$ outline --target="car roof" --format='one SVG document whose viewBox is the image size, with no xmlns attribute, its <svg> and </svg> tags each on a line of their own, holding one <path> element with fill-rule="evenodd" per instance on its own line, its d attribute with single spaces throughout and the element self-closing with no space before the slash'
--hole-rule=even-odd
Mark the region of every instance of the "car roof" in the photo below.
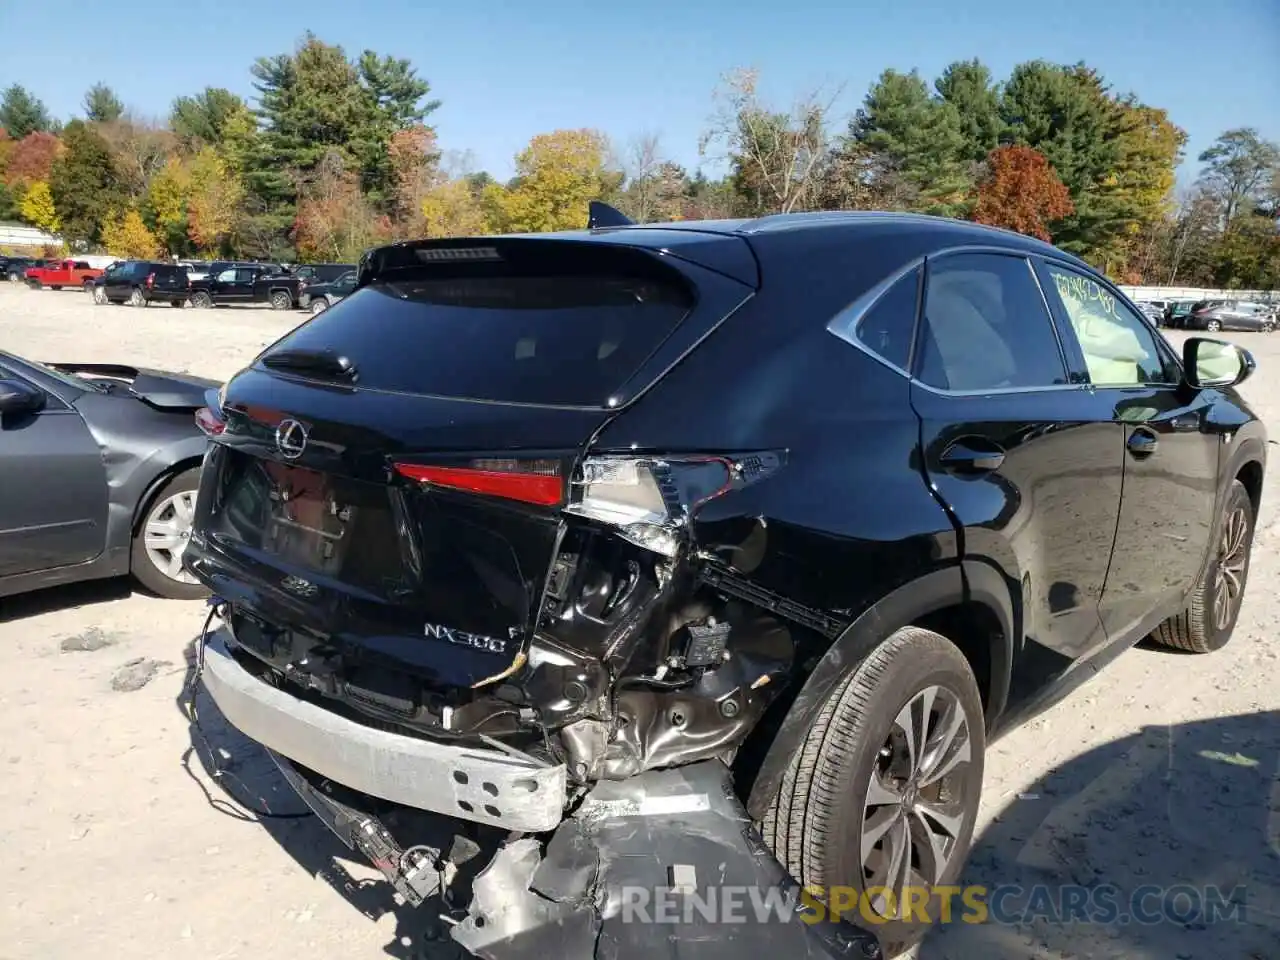
<svg viewBox="0 0 1280 960">
<path fill-rule="evenodd" d="M 945 230 L 949 234 L 950 246 L 960 242 L 1009 248 L 1031 254 L 1039 254 L 1059 258 L 1096 274 L 1096 269 L 1079 258 L 1046 242 L 1014 231 L 958 219 L 913 213 L 886 211 L 817 211 L 771 215 L 755 218 L 688 221 L 611 226 L 552 234 L 529 234 L 525 236 L 571 236 L 615 234 L 631 231 L 682 231 L 749 238 L 815 231 L 849 232 L 852 236 L 875 227 L 877 233 L 892 232 L 915 233 L 931 229 Z"/>
</svg>

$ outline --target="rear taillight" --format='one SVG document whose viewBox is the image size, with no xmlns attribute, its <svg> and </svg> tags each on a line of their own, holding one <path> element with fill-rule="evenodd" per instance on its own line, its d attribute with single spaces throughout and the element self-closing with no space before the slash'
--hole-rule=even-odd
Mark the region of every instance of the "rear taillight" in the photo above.
<svg viewBox="0 0 1280 960">
<path fill-rule="evenodd" d="M 775 451 L 730 457 L 710 456 L 688 456 L 665 458 L 598 457 L 585 459 L 566 512 L 606 524 L 626 541 L 666 556 L 674 556 L 679 550 L 682 529 L 701 506 L 729 491 L 772 475 L 783 464 L 783 455 Z"/>
<path fill-rule="evenodd" d="M 220 418 L 208 407 L 201 407 L 195 411 L 195 420 L 198 427 L 208 436 L 216 436 L 222 434 L 226 428 L 225 422 Z"/>
<path fill-rule="evenodd" d="M 153 287 L 156 274 L 152 273 L 147 276 L 146 281 L 146 286 L 149 288 Z"/>
<path fill-rule="evenodd" d="M 558 460 L 483 459 L 472 461 L 465 466 L 451 466 L 398 463 L 393 465 L 397 473 L 411 480 L 436 486 L 544 506 L 557 506 L 564 501 L 564 485 Z"/>
<path fill-rule="evenodd" d="M 195 419 L 197 426 L 208 436 L 218 436 L 226 430 L 226 421 L 222 415 L 223 405 L 225 401 L 227 387 L 225 383 L 219 388 L 206 390 L 205 395 L 206 405 L 196 410 Z"/>
</svg>

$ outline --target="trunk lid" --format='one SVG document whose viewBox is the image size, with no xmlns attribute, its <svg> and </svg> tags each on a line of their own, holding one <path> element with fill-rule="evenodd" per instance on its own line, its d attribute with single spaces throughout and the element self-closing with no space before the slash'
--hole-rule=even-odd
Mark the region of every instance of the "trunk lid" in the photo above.
<svg viewBox="0 0 1280 960">
<path fill-rule="evenodd" d="M 498 255 L 468 256 L 361 278 L 361 289 L 284 337 L 228 384 L 218 414 L 226 425 L 215 436 L 203 475 L 188 563 L 195 574 L 267 634 L 286 631 L 341 650 L 343 657 L 374 661 L 437 687 L 471 687 L 520 666 L 566 522 L 560 508 L 574 469 L 594 436 L 623 404 L 670 366 L 665 351 L 687 352 L 726 312 L 722 296 L 698 296 L 687 275 L 646 252 L 615 246 L 502 239 L 483 242 Z M 741 284 L 720 278 L 735 289 L 736 303 L 746 295 Z"/>
</svg>

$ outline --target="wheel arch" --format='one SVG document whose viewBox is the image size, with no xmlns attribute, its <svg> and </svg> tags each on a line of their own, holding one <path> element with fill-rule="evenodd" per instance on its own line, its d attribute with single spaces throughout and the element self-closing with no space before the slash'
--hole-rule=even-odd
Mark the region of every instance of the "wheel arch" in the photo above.
<svg viewBox="0 0 1280 960">
<path fill-rule="evenodd" d="M 172 462 L 154 476 L 145 486 L 135 505 L 129 529 L 130 539 L 137 534 L 149 508 L 163 485 L 182 472 L 200 466 L 203 460 L 203 451 L 197 455 L 186 452 L 183 458 Z"/>
<path fill-rule="evenodd" d="M 872 650 L 903 626 L 921 626 L 946 636 L 963 652 L 978 678 L 989 730 L 1005 706 L 1018 620 L 1012 596 L 999 570 L 977 561 L 967 561 L 928 573 L 894 590 L 861 613 L 832 643 L 794 695 L 752 778 L 746 808 L 757 821 L 765 815 L 790 763 L 828 697 Z"/>
</svg>

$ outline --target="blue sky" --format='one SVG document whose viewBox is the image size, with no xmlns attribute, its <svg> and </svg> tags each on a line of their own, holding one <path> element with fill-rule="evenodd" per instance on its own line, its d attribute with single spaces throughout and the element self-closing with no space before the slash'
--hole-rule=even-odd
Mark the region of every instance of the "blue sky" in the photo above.
<svg viewBox="0 0 1280 960">
<path fill-rule="evenodd" d="M 0 84 L 25 83 L 63 119 L 77 112 L 84 90 L 103 80 L 143 115 L 164 116 L 173 97 L 213 84 L 251 95 L 249 67 L 255 57 L 291 50 L 306 28 L 354 53 L 366 48 L 410 58 L 444 104 L 432 117 L 446 150 L 471 150 L 476 166 L 504 179 L 511 174 L 513 157 L 533 134 L 563 127 L 596 127 L 622 145 L 641 132 L 660 133 L 666 154 L 692 169 L 699 165 L 697 141 L 712 109 L 711 93 L 721 73 L 740 65 L 760 68 L 765 95 L 783 106 L 808 89 L 844 90 L 835 105 L 841 118 L 853 111 L 883 67 L 918 68 L 930 80 L 951 60 L 980 56 L 1000 77 L 1021 60 L 1088 61 L 1120 91 L 1132 91 L 1152 105 L 1166 108 L 1191 137 L 1182 181 L 1194 175 L 1194 158 L 1225 128 L 1250 125 L 1280 141 L 1280 0 L 1074 0 L 1041 4 L 1015 0 L 788 0 L 647 0 L 627 3 L 578 0 L 492 0 L 474 5 L 433 0 L 257 0 L 184 0 L 170 11 L 153 5 L 116 4 L 121 15 L 86 15 L 75 30 L 33 29 L 31 17 L 40 6 L 0 0 Z"/>
</svg>

